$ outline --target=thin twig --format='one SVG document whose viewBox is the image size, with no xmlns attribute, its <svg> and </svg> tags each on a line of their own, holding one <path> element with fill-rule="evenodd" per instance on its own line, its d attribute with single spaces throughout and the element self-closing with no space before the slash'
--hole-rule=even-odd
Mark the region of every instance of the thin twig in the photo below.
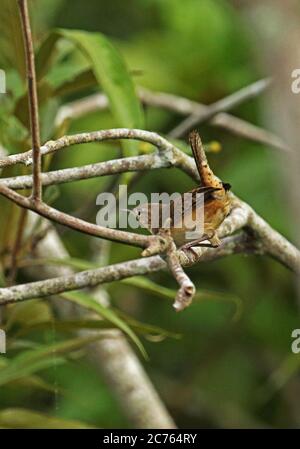
<svg viewBox="0 0 300 449">
<path fill-rule="evenodd" d="M 215 115 L 220 112 L 224 112 L 229 110 L 237 106 L 246 100 L 254 97 L 258 95 L 266 89 L 270 85 L 271 81 L 270 79 L 264 79 L 256 82 L 248 86 L 237 91 L 230 95 L 214 103 L 209 106 L 204 110 L 194 114 L 188 117 L 169 133 L 169 137 L 178 138 L 182 136 L 192 128 L 201 123 L 210 119 Z"/>
<path fill-rule="evenodd" d="M 242 228 L 247 228 L 251 230 L 256 251 L 263 254 L 267 254 L 275 258 L 295 272 L 299 273 L 300 261 L 300 251 L 273 229 L 246 204 L 242 202 L 232 194 L 233 211 L 220 227 L 217 233 L 220 238 L 230 235 Z M 20 206 L 33 210 L 42 216 L 56 222 L 88 234 L 147 248 L 141 253 L 146 257 L 159 253 L 164 253 L 167 247 L 166 242 L 161 236 L 145 236 L 102 227 L 89 223 L 61 212 L 41 202 L 34 203 L 28 198 L 22 196 L 0 183 L 0 193 Z M 158 156 L 165 163 L 179 167 L 195 179 L 199 181 L 199 174 L 195 165 L 195 161 L 159 135 L 140 130 L 116 129 L 69 136 L 47 144 L 46 152 L 56 151 L 72 144 L 89 142 L 95 140 L 101 141 L 105 138 L 134 138 L 152 143 L 160 150 Z M 143 273 L 154 271 L 165 267 L 165 262 L 157 255 L 156 258 L 150 257 L 144 261 L 135 261 L 128 272 L 128 263 L 118 265 L 119 273 L 107 266 L 107 271 L 100 273 L 100 278 L 92 273 L 87 275 L 83 274 L 83 278 L 59 279 L 52 284 L 50 280 L 43 284 L 39 285 L 42 289 L 38 295 L 40 296 L 58 293 L 116 279 L 123 276 L 139 274 L 141 269 Z M 212 253 L 203 252 L 203 250 L 195 249 L 196 255 L 192 256 L 183 252 L 179 252 L 179 263 L 184 266 L 195 263 L 207 254 L 212 258 Z M 0 291 L 4 296 L 19 293 L 18 287 L 13 287 L 13 290 Z M 28 295 L 35 291 L 23 286 L 21 290 L 21 298 L 25 290 Z M 218 257 L 223 255 L 222 249 L 218 249 L 213 253 Z M 232 253 L 236 251 L 237 247 L 231 245 Z M 137 271 L 133 270 L 134 266 Z"/>
<path fill-rule="evenodd" d="M 33 184 L 32 197 L 34 201 L 40 201 L 42 194 L 42 188 L 40 178 L 41 169 L 40 138 L 40 133 L 37 90 L 33 43 L 28 9 L 27 0 L 18 0 L 23 33 L 24 44 L 26 59 L 28 89 L 29 111 L 31 128 L 31 132 L 33 151 Z"/>
<path fill-rule="evenodd" d="M 69 168 L 41 173 L 41 181 L 43 186 L 55 185 L 79 180 L 83 180 L 98 177 L 136 171 L 154 170 L 154 169 L 171 167 L 172 163 L 164 158 L 160 154 L 152 153 L 151 154 L 117 159 L 98 163 L 90 164 L 79 167 Z M 32 176 L 28 175 L 5 178 L 1 178 L 1 184 L 15 190 L 31 189 L 33 183 Z"/>
<path fill-rule="evenodd" d="M 208 121 L 210 125 L 222 128 L 234 134 L 250 140 L 264 144 L 283 151 L 291 151 L 290 147 L 278 136 L 270 132 L 239 118 L 225 112 L 219 112 Z M 207 111 L 210 106 L 199 103 L 180 96 L 163 92 L 159 92 L 140 87 L 138 93 L 140 100 L 146 105 L 165 109 L 169 111 L 182 115 L 198 115 Z M 58 128 L 63 124 L 65 120 L 73 120 L 79 118 L 88 113 L 104 110 L 109 107 L 109 101 L 107 97 L 104 93 L 97 93 L 69 103 L 62 106 L 59 110 L 56 119 L 56 127 Z"/>
<path fill-rule="evenodd" d="M 101 141 L 105 139 L 133 138 L 151 143 L 156 146 L 160 150 L 158 154 L 162 161 L 156 160 L 155 164 L 165 166 L 172 165 L 180 168 L 199 182 L 199 175 L 196 169 L 194 160 L 181 151 L 157 134 L 141 130 L 115 129 L 95 132 L 91 133 L 85 133 L 72 136 L 68 136 L 46 144 L 44 148 L 45 153 L 56 151 L 70 145 L 77 143 L 84 143 L 94 141 Z M 35 211 L 44 217 L 49 218 L 57 222 L 89 234 L 123 242 L 135 245 L 147 247 L 150 241 L 151 250 L 145 253 L 148 255 L 153 254 L 152 250 L 157 250 L 160 243 L 156 240 L 151 241 L 155 236 L 144 236 L 100 227 L 80 220 L 58 211 L 44 204 L 34 205 L 26 198 L 7 188 L 4 184 L 0 183 L 0 192 L 21 206 Z M 20 157 L 22 155 L 14 155 L 13 163 L 20 162 Z M 7 159 L 11 165 L 11 160 L 9 157 L 1 160 L 6 165 Z M 23 160 L 27 160 L 32 155 L 30 151 Z M 142 169 L 142 167 L 137 165 L 136 169 Z"/>
<path fill-rule="evenodd" d="M 158 253 L 162 243 L 162 239 L 155 236 L 146 236 L 105 227 L 93 224 L 59 211 L 42 202 L 32 202 L 30 198 L 25 197 L 8 188 L 0 183 L 0 194 L 22 207 L 30 210 L 57 223 L 86 234 L 132 245 L 141 247 L 148 248 L 150 252 L 157 251 Z"/>
<path fill-rule="evenodd" d="M 54 141 L 49 141 L 41 147 L 41 154 L 42 156 L 56 152 L 62 149 L 67 148 L 73 145 L 95 142 L 100 142 L 108 140 L 132 139 L 150 143 L 158 148 L 166 158 L 173 155 L 174 145 L 157 133 L 138 129 L 119 128 L 117 129 L 112 129 L 72 135 L 62 137 Z M 3 168 L 21 163 L 27 165 L 32 165 L 32 150 L 22 153 L 7 156 L 7 157 L 0 159 L 0 168 Z"/>
<path fill-rule="evenodd" d="M 180 288 L 177 293 L 173 306 L 175 310 L 179 312 L 183 310 L 190 305 L 194 296 L 196 292 L 196 287 L 184 271 L 180 263 L 175 243 L 171 242 L 166 254 L 166 260 L 169 268 L 174 277 L 178 283 Z"/>
<path fill-rule="evenodd" d="M 89 270 L 74 274 L 25 284 L 0 289 L 0 305 L 4 305 L 21 301 L 28 299 L 39 298 L 57 294 L 68 291 L 91 287 L 105 283 L 120 280 L 129 277 L 139 275 L 144 275 L 153 272 L 159 271 L 167 268 L 166 262 L 159 256 L 154 256 L 147 258 L 143 258 L 117 264 L 93 270 Z"/>
<path fill-rule="evenodd" d="M 243 234 L 227 238 L 219 248 L 194 248 L 195 255 L 180 251 L 179 258 L 181 266 L 189 266 L 201 261 L 212 260 L 237 253 L 254 253 L 260 255 L 269 255 L 296 273 L 300 273 L 300 251 L 273 229 L 246 204 L 241 202 L 225 220 L 218 230 L 218 236 L 221 238 L 243 228 L 252 228 L 251 238 L 245 238 Z M 67 276 L 0 289 L 0 305 L 61 293 L 67 291 L 80 289 L 118 280 L 137 275 L 142 275 L 166 269 L 167 263 L 159 256 L 152 256 L 105 267 L 94 270 L 90 270 Z"/>
<path fill-rule="evenodd" d="M 173 239 L 170 230 L 171 219 L 169 217 L 165 222 L 163 226 L 159 231 L 159 235 L 165 239 L 166 243 L 165 257 L 168 268 L 177 282 L 179 286 L 179 290 L 177 292 L 175 300 L 173 304 L 174 309 L 178 312 L 183 310 L 190 305 L 194 296 L 196 292 L 196 288 L 190 279 L 184 271 L 179 259 L 179 252 Z"/>
<path fill-rule="evenodd" d="M 254 125 L 246 121 L 228 114 L 224 113 L 219 113 L 210 120 L 210 124 L 227 130 L 236 135 L 256 142 L 271 146 L 276 149 L 287 152 L 291 152 L 291 148 L 280 138 L 274 134 L 264 129 Z"/>
</svg>

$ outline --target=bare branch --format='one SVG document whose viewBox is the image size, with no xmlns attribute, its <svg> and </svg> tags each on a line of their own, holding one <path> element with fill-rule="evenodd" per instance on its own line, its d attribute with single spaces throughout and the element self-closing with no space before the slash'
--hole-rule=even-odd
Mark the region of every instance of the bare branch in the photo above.
<svg viewBox="0 0 300 449">
<path fill-rule="evenodd" d="M 187 132 L 192 128 L 201 123 L 210 119 L 215 115 L 220 112 L 225 112 L 237 106 L 243 102 L 258 95 L 266 89 L 270 85 L 271 81 L 270 79 L 264 79 L 256 82 L 218 101 L 207 107 L 204 111 L 200 111 L 188 117 L 169 133 L 170 137 L 179 138 Z"/>
<path fill-rule="evenodd" d="M 208 121 L 210 125 L 225 129 L 234 134 L 253 141 L 270 146 L 283 151 L 291 151 L 290 147 L 280 138 L 272 133 L 246 121 L 224 112 L 219 112 Z M 146 105 L 165 109 L 181 115 L 200 115 L 206 112 L 209 106 L 175 95 L 163 92 L 156 92 L 140 86 L 138 93 L 141 101 Z M 95 111 L 107 109 L 109 102 L 107 96 L 102 93 L 98 93 L 69 103 L 60 108 L 56 118 L 56 126 L 58 127 L 66 120 L 70 120 L 82 117 L 84 115 Z"/>
<path fill-rule="evenodd" d="M 104 94 L 100 93 L 96 93 L 81 99 L 73 101 L 60 107 L 56 116 L 55 121 L 55 127 L 58 128 L 67 120 L 73 120 L 84 116 L 90 113 L 101 110 L 106 110 L 109 106 L 109 102 L 108 97 Z"/>
<path fill-rule="evenodd" d="M 171 112 L 174 112 L 183 116 L 188 115 L 204 113 L 208 106 L 180 96 L 168 93 L 162 92 L 153 91 L 149 89 L 143 87 L 139 87 L 138 90 L 139 98 L 145 105 L 154 107 L 159 108 L 165 109 Z"/>
<path fill-rule="evenodd" d="M 92 178 L 109 175 L 135 171 L 140 171 L 171 167 L 172 165 L 171 161 L 166 159 L 159 154 L 153 153 L 152 154 L 111 160 L 105 162 L 90 164 L 79 167 L 69 168 L 43 173 L 41 176 L 42 185 L 47 186 Z M 1 178 L 1 184 L 15 190 L 22 189 L 20 190 L 31 188 L 33 183 L 32 176 L 28 175 L 20 176 L 5 178 Z"/>
<path fill-rule="evenodd" d="M 44 281 L 40 284 L 20 286 L 0 290 L 0 296 L 5 302 L 8 294 L 9 301 L 20 300 L 32 297 L 46 296 L 65 291 L 81 288 L 130 276 L 147 273 L 165 268 L 166 262 L 159 256 L 133 261 L 102 269 L 78 274 L 70 277 Z M 242 228 L 251 229 L 255 251 L 263 254 L 267 254 L 275 258 L 295 272 L 299 272 L 300 261 L 299 250 L 273 229 L 246 204 L 242 202 L 232 194 L 233 211 L 218 229 L 218 236 L 222 237 L 230 235 Z M 167 247 L 167 242 L 160 236 L 145 236 L 101 227 L 60 212 L 41 202 L 35 203 L 12 190 L 0 182 L 0 193 L 22 207 L 32 210 L 51 220 L 88 234 L 146 248 L 143 253 L 144 257 L 159 253 L 164 253 Z M 160 151 L 156 156 L 155 167 L 173 165 L 179 167 L 199 182 L 199 175 L 193 159 L 182 152 L 157 134 L 139 130 L 117 129 L 68 136 L 53 142 L 48 143 L 44 150 L 46 152 L 52 152 L 76 143 L 83 143 L 111 138 L 136 138 L 156 145 Z M 180 265 L 190 265 L 208 257 L 209 261 L 213 258 L 240 251 L 241 245 L 235 240 L 230 240 L 230 250 L 222 248 L 213 250 L 195 248 L 196 255 L 180 252 L 178 261 L 171 260 L 171 269 L 177 280 L 179 272 L 176 267 Z M 143 169 L 143 163 L 150 160 L 144 157 L 140 166 L 141 159 L 137 159 L 125 162 L 125 166 L 133 162 L 136 169 Z M 107 175 L 112 166 L 104 166 Z M 122 170 L 122 162 L 117 169 Z M 249 243 L 244 251 L 249 250 Z"/>
<path fill-rule="evenodd" d="M 18 194 L 7 187 L 0 182 L 0 193 L 20 206 L 33 211 L 56 222 L 85 233 L 100 237 L 140 246 L 148 248 L 149 254 L 157 253 L 161 247 L 162 243 L 161 239 L 154 236 L 144 236 L 117 230 L 110 229 L 92 224 L 51 208 L 42 202 L 34 202 L 29 199 Z M 158 148 L 161 157 L 165 162 L 170 163 L 174 161 L 176 155 L 181 161 L 181 152 L 165 139 L 155 133 L 141 130 L 122 129 L 118 129 L 92 132 L 79 134 L 71 136 L 66 136 L 56 141 L 52 141 L 42 147 L 42 154 L 48 154 L 74 144 L 85 143 L 110 139 L 130 138 L 145 141 L 154 145 Z M 10 156 L 2 160 L 2 167 L 20 162 L 28 162 L 32 155 L 32 151 L 18 155 Z M 112 164 L 110 167 L 113 170 Z"/>
<path fill-rule="evenodd" d="M 34 52 L 31 29 L 28 9 L 27 0 L 18 0 L 20 15 L 22 24 L 24 44 L 26 59 L 27 74 L 28 90 L 29 110 L 33 151 L 33 183 L 32 198 L 38 202 L 41 198 L 42 194 L 42 188 L 40 178 L 41 169 L 40 134 L 37 88 L 34 56 Z"/>
<path fill-rule="evenodd" d="M 172 429 L 177 428 L 175 424 L 154 388 L 141 363 L 124 336 L 116 330 L 106 332 L 102 338 L 93 345 L 94 350 L 93 359 L 102 371 L 109 386 L 117 398 L 130 422 L 137 428 L 146 429 Z"/>
<path fill-rule="evenodd" d="M 178 283 L 180 288 L 177 293 L 173 306 L 176 311 L 181 311 L 190 305 L 194 296 L 196 292 L 195 286 L 188 276 L 186 274 L 181 266 L 175 243 L 172 242 L 167 252 L 166 256 L 166 260 L 169 268 L 174 277 Z"/>
<path fill-rule="evenodd" d="M 285 152 L 290 152 L 291 148 L 279 137 L 272 133 L 264 129 L 254 125 L 246 121 L 228 114 L 224 113 L 219 113 L 210 120 L 211 125 L 220 127 L 225 129 L 238 136 L 260 143 L 271 146 L 276 149 L 281 150 Z"/>
<path fill-rule="evenodd" d="M 107 282 L 117 281 L 127 277 L 157 271 L 165 267 L 165 264 L 159 256 L 153 256 L 150 258 L 144 258 L 109 266 L 108 267 L 85 271 L 72 275 L 54 278 L 43 281 L 39 281 L 31 283 L 18 285 L 8 288 L 0 289 L 0 304 L 3 305 L 13 302 L 18 302 L 26 299 L 35 298 L 40 298 L 68 291 L 75 290 L 87 287 L 92 287 Z"/>
<path fill-rule="evenodd" d="M 100 142 L 109 140 L 132 139 L 147 142 L 157 147 L 163 154 L 165 158 L 172 156 L 175 148 L 172 144 L 155 132 L 152 132 L 136 129 L 118 128 L 120 129 L 112 129 L 87 133 L 82 133 L 63 137 L 55 141 L 49 141 L 41 147 L 41 154 L 44 155 L 50 154 L 73 145 L 95 142 Z M 32 164 L 32 149 L 26 152 L 8 156 L 0 160 L 0 168 L 6 167 L 21 163 L 27 165 Z"/>
<path fill-rule="evenodd" d="M 175 300 L 173 304 L 174 309 L 179 312 L 183 310 L 190 305 L 194 296 L 196 292 L 196 288 L 188 276 L 187 276 L 182 267 L 179 258 L 179 253 L 177 249 L 176 245 L 172 237 L 170 230 L 171 219 L 169 217 L 164 224 L 164 225 L 158 232 L 161 237 L 163 237 L 166 243 L 165 257 L 167 265 L 170 271 L 179 285 L 179 289 L 176 296 Z"/>
<path fill-rule="evenodd" d="M 179 251 L 179 261 L 182 266 L 189 266 L 201 261 L 212 260 L 232 254 L 243 252 L 269 255 L 285 265 L 296 273 L 300 273 L 300 251 L 273 229 L 246 204 L 237 201 L 237 205 L 218 230 L 218 237 L 229 235 L 242 228 L 251 228 L 253 234 L 250 241 L 241 235 L 237 238 L 227 238 L 220 248 L 194 248 L 195 254 Z M 142 275 L 166 269 L 167 263 L 159 256 L 152 256 L 148 258 L 143 258 L 101 268 L 82 272 L 72 275 L 0 289 L 0 305 L 36 298 L 48 296 L 66 291 L 75 290 L 118 280 L 137 275 Z"/>
<path fill-rule="evenodd" d="M 132 245 L 147 248 L 156 247 L 158 252 L 163 242 L 161 238 L 152 235 L 148 236 L 112 229 L 93 224 L 59 211 L 42 202 L 34 202 L 29 198 L 23 196 L 8 188 L 0 183 L 0 194 L 22 207 L 30 210 L 57 223 L 86 234 Z"/>
</svg>

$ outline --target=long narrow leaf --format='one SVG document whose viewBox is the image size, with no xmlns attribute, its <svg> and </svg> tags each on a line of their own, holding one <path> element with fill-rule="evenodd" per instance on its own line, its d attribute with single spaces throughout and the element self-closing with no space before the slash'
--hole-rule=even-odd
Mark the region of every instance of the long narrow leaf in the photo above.
<svg viewBox="0 0 300 449">
<path fill-rule="evenodd" d="M 88 344 L 102 337 L 99 333 L 88 336 L 75 338 L 73 339 L 57 343 L 46 345 L 30 350 L 24 351 L 12 359 L 7 359 L 7 364 L 0 369 L 0 385 L 17 380 L 47 368 L 56 364 L 64 363 L 64 359 L 62 355 L 79 349 Z"/>
<path fill-rule="evenodd" d="M 57 417 L 53 417 L 31 410 L 19 408 L 11 408 L 0 411 L 0 428 L 25 429 L 29 429 L 33 428 L 38 429 L 81 429 L 94 428 L 90 425 L 79 421 L 72 420 L 68 420 Z"/>
<path fill-rule="evenodd" d="M 110 40 L 100 33 L 93 33 L 80 30 L 76 30 L 58 29 L 49 35 L 48 39 L 43 43 L 37 55 L 37 70 L 39 78 L 45 71 L 45 67 L 49 67 L 49 62 L 52 58 L 55 51 L 57 42 L 60 38 L 64 38 L 72 42 L 83 54 L 89 62 L 100 87 L 107 95 L 110 101 L 110 107 L 116 121 L 116 125 L 121 127 L 136 128 L 141 128 L 144 124 L 143 112 L 138 98 L 136 94 L 134 85 L 128 69 L 125 64 L 122 57 L 113 45 Z M 136 142 L 124 142 L 124 146 L 126 155 L 132 155 L 138 153 L 138 147 Z"/>
<path fill-rule="evenodd" d="M 119 317 L 116 312 L 115 312 L 109 308 L 105 307 L 96 301 L 94 298 L 87 294 L 79 292 L 68 292 L 61 295 L 63 298 L 71 301 L 99 314 L 103 318 L 124 332 L 137 346 L 144 357 L 147 358 L 146 352 L 141 342 L 132 329 L 128 326 L 126 322 Z"/>
</svg>

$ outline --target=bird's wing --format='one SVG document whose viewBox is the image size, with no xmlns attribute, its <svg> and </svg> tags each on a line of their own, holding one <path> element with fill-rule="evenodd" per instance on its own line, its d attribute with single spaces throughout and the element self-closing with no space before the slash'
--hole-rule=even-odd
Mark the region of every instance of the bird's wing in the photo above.
<svg viewBox="0 0 300 449">
<path fill-rule="evenodd" d="M 200 187 L 186 193 L 191 194 L 191 198 L 186 197 L 188 202 L 187 207 L 184 208 L 184 195 L 181 196 L 181 198 L 177 199 L 171 203 L 171 215 L 173 218 L 173 222 L 174 226 L 178 225 L 183 219 L 183 214 L 188 217 L 194 209 L 202 206 L 209 201 L 215 199 L 213 193 L 222 189 L 215 187 Z"/>
</svg>

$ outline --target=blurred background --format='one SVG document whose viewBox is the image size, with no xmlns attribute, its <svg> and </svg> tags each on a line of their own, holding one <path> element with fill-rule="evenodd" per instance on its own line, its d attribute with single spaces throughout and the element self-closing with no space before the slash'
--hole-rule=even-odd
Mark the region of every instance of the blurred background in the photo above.
<svg viewBox="0 0 300 449">
<path fill-rule="evenodd" d="M 237 255 L 213 262 L 199 264 L 186 270 L 197 286 L 198 298 L 190 308 L 181 314 L 174 313 L 169 300 L 159 290 L 155 292 L 118 282 L 106 285 L 105 289 L 113 307 L 140 322 L 167 330 L 166 334 L 148 335 L 145 331 L 141 338 L 150 359 L 145 360 L 138 354 L 144 367 L 177 425 L 182 428 L 296 427 L 300 425 L 300 404 L 297 398 L 300 391 L 299 356 L 291 352 L 291 330 L 300 327 L 297 291 L 293 274 L 276 262 L 266 257 Z M 51 28 L 81 29 L 105 34 L 122 55 L 136 86 L 186 97 L 197 102 L 209 104 L 269 74 L 264 59 L 264 46 L 257 43 L 257 30 L 247 14 L 247 2 L 212 0 L 92 0 L 36 0 L 32 9 L 36 42 L 41 42 Z M 91 362 L 80 352 L 64 361 L 45 368 L 38 374 L 48 388 L 11 383 L 0 388 L 0 410 L 14 408 L 30 409 L 63 420 L 72 420 L 103 428 L 131 427 L 130 423 L 104 380 Z M 291 217 L 287 192 L 289 187 L 280 166 L 284 158 L 279 150 L 237 137 L 224 130 L 205 124 L 198 127 L 204 143 L 219 142 L 220 151 L 208 153 L 209 161 L 216 174 L 233 186 L 233 192 L 250 204 L 263 218 L 292 242 L 296 241 L 296 226 Z M 56 207 L 94 222 L 98 209 L 95 203 L 98 194 L 118 184 L 118 179 L 102 178 L 62 185 L 50 192 Z M 102 246 L 94 240 L 65 228 L 56 227 L 72 258 L 96 262 L 102 254 L 108 264 L 139 257 L 140 250 L 119 244 Z M 51 169 L 76 166 L 119 157 L 120 151 L 119 143 L 85 145 L 62 152 L 51 161 Z M 177 169 L 161 170 L 140 175 L 130 187 L 130 191 L 183 192 L 194 187 L 193 181 Z M 41 110 L 43 141 L 52 136 L 54 117 L 60 105 L 99 91 L 93 83 L 86 83 L 80 90 L 62 91 L 61 95 L 51 99 Z M 83 57 L 77 53 L 70 56 L 68 44 L 62 45 L 60 63 L 52 66 L 47 76 L 54 85 L 70 79 L 79 67 L 84 67 Z M 172 112 L 153 107 L 144 107 L 145 128 L 165 135 L 182 121 L 182 117 Z M 95 111 L 69 123 L 68 134 L 115 127 L 117 123 L 109 111 Z M 268 127 L 270 122 L 266 106 L 266 93 L 233 109 L 232 113 L 257 125 Z M 1 235 L 2 259 L 12 243 L 14 234 L 13 217 L 18 216 L 17 207 L 9 212 L 9 204 L 1 199 L 5 213 L 1 217 Z M 8 139 L 1 143 L 13 152 L 24 147 L 22 124 L 9 123 L 11 132 L 21 136 L 17 142 Z M 45 331 L 36 331 L 30 336 L 34 341 L 46 343 L 64 336 L 54 327 Z M 156 285 L 175 290 L 175 281 L 166 271 L 149 276 Z M 6 61 L 9 91 L 22 93 L 18 77 L 14 75 L 13 62 Z M 14 323 L 17 331 L 25 319 L 22 314 L 40 313 L 35 301 L 29 301 Z M 8 415 L 0 413 L 0 425 L 5 426 Z M 18 281 L 29 280 L 23 271 L 18 273 Z M 8 125 L 1 123 L 3 134 L 8 135 Z M 13 175 L 15 169 L 5 171 L 5 176 Z M 271 26 L 275 19 L 268 16 L 267 23 Z M 280 109 L 280 103 L 274 101 L 274 108 Z"/>
</svg>

